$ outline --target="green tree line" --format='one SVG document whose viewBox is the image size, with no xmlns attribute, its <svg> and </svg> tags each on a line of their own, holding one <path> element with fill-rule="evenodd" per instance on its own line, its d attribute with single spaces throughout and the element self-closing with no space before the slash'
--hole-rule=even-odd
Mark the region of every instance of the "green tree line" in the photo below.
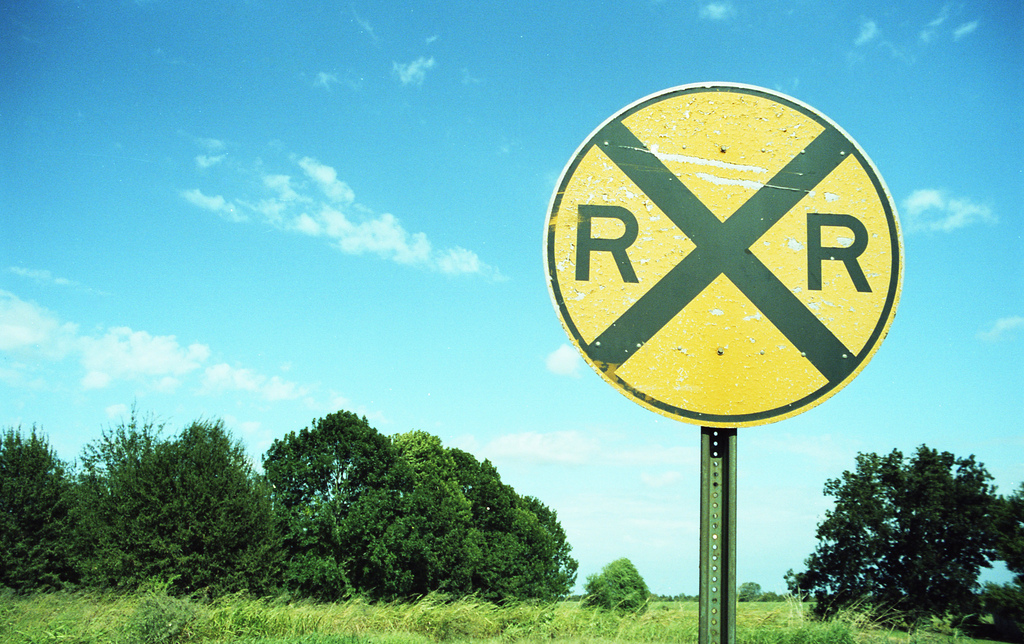
<svg viewBox="0 0 1024 644">
<path fill-rule="evenodd" d="M 0 435 L 0 585 L 21 592 L 84 588 L 132 590 L 153 582 L 165 584 L 172 594 L 278 593 L 329 601 L 357 596 L 373 600 L 403 599 L 439 592 L 453 597 L 474 594 L 488 600 L 563 598 L 575 583 L 577 565 L 556 514 L 536 498 L 520 495 L 502 481 L 493 465 L 459 449 L 445 448 L 438 438 L 419 430 L 395 436 L 383 436 L 362 418 L 342 410 L 273 441 L 258 472 L 240 444 L 219 421 L 197 420 L 175 435 L 166 435 L 164 426 L 133 412 L 128 420 L 102 431 L 100 438 L 88 444 L 74 466 L 61 460 L 40 431 L 9 428 Z"/>
</svg>

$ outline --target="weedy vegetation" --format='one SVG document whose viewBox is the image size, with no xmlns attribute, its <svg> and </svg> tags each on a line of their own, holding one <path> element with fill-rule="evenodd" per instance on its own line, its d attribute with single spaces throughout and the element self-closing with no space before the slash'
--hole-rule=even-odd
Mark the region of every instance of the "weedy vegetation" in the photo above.
<svg viewBox="0 0 1024 644">
<path fill-rule="evenodd" d="M 698 608 L 694 602 L 655 602 L 642 612 L 626 613 L 585 606 L 575 602 L 495 604 L 471 597 L 451 600 L 435 594 L 413 602 L 370 603 L 359 599 L 325 604 L 286 598 L 256 599 L 240 594 L 211 599 L 170 597 L 159 585 L 130 594 L 90 592 L 19 595 L 9 592 L 0 594 L 0 641 L 12 644 L 35 644 L 73 642 L 81 644 L 173 644 L 196 643 L 293 644 L 431 644 L 442 642 L 485 644 L 528 642 L 603 644 L 614 643 L 696 643 Z M 937 625 L 933 628 L 906 632 L 884 627 L 885 619 L 868 611 L 847 610 L 823 621 L 813 617 L 807 603 L 791 602 L 740 603 L 737 621 L 737 643 L 748 644 L 934 644 L 979 642 Z"/>
</svg>

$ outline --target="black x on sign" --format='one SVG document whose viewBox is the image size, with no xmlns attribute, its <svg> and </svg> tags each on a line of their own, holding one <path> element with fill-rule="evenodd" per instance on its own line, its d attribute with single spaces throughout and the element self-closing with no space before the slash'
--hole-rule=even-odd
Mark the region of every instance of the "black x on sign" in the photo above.
<svg viewBox="0 0 1024 644">
<path fill-rule="evenodd" d="M 549 209 L 546 246 L 547 271 L 551 294 L 566 331 L 589 364 L 620 391 L 646 407 L 681 420 L 709 426 L 742 426 L 768 423 L 805 411 L 838 391 L 864 367 L 887 333 L 898 303 L 902 279 L 902 244 L 897 216 L 886 187 L 865 152 L 830 119 L 798 101 L 764 89 L 741 85 L 715 84 L 678 87 L 640 100 L 609 119 L 584 142 L 562 174 Z"/>
</svg>

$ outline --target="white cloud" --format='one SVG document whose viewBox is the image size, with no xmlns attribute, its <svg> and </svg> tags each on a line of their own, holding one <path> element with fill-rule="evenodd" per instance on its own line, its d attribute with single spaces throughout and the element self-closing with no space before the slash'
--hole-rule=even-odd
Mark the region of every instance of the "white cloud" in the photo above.
<svg viewBox="0 0 1024 644">
<path fill-rule="evenodd" d="M 667 446 L 655 444 L 622 450 L 618 450 L 615 454 L 615 461 L 622 465 L 650 466 L 661 465 L 684 466 L 699 466 L 699 449 L 695 448 L 679 446 Z"/>
<path fill-rule="evenodd" d="M 905 219 L 907 231 L 949 232 L 978 223 L 996 223 L 997 219 L 989 207 L 973 203 L 968 199 L 948 197 L 945 191 L 936 189 L 920 189 L 915 191 L 903 202 L 902 213 Z"/>
<path fill-rule="evenodd" d="M 466 273 L 477 273 L 481 272 L 482 264 L 477 254 L 472 251 L 460 247 L 456 247 L 446 251 L 439 256 L 437 260 L 437 268 L 443 273 L 455 275 Z"/>
<path fill-rule="evenodd" d="M 920 32 L 919 37 L 922 42 L 927 43 L 931 41 L 939 27 L 948 19 L 950 9 L 950 5 L 946 4 L 943 8 L 938 16 L 927 24 L 925 28 Z"/>
<path fill-rule="evenodd" d="M 235 368 L 223 362 L 206 368 L 204 373 L 201 393 L 207 394 L 228 391 L 246 391 L 254 393 L 268 401 L 293 400 L 309 394 L 308 388 L 300 386 L 293 382 L 286 381 L 277 376 L 268 377 L 245 368 Z"/>
<path fill-rule="evenodd" d="M 204 195 L 199 189 L 185 190 L 181 194 L 185 199 L 194 205 L 218 214 L 228 220 L 236 223 L 247 221 L 247 217 L 238 210 L 235 205 L 227 201 L 221 195 L 211 196 Z"/>
<path fill-rule="evenodd" d="M 997 342 L 1011 338 L 1019 329 L 1024 328 L 1024 316 L 1013 316 L 998 319 L 989 330 L 977 333 L 978 338 L 988 342 Z"/>
<path fill-rule="evenodd" d="M 362 31 L 367 34 L 374 43 L 378 42 L 378 38 L 371 23 L 367 20 L 361 17 L 353 8 L 352 12 L 354 20 Z"/>
<path fill-rule="evenodd" d="M 13 274 L 40 282 L 50 284 L 61 286 L 80 286 L 77 282 L 61 277 L 55 277 L 49 270 L 29 269 L 22 267 L 12 267 L 7 270 Z"/>
<path fill-rule="evenodd" d="M 314 82 L 314 87 L 322 87 L 328 91 L 331 89 L 331 85 L 339 83 L 338 77 L 334 74 L 320 71 L 317 75 L 316 79 Z"/>
<path fill-rule="evenodd" d="M 436 251 L 424 232 L 408 232 L 397 217 L 389 213 L 376 215 L 355 201 L 355 194 L 349 185 L 340 179 L 335 169 L 308 156 L 291 160 L 300 167 L 308 180 L 294 180 L 290 175 L 267 173 L 261 175 L 259 189 L 268 195 L 251 201 L 240 199 L 233 203 L 220 195 L 210 196 L 197 189 L 182 191 L 181 196 L 194 205 L 236 222 L 249 221 L 242 209 L 259 215 L 258 219 L 277 228 L 314 237 L 327 237 L 339 250 L 352 255 L 373 254 L 398 263 L 426 268 L 449 275 L 476 274 L 498 281 L 505 279 L 498 270 L 484 263 L 475 252 L 458 246 Z"/>
<path fill-rule="evenodd" d="M 554 374 L 564 376 L 579 377 L 583 361 L 576 349 L 567 344 L 563 344 L 546 357 L 545 362 L 546 368 Z"/>
<path fill-rule="evenodd" d="M 406 64 L 395 62 L 393 64 L 393 70 L 397 75 L 400 81 L 404 85 L 422 85 L 425 78 L 426 72 L 434 67 L 436 63 L 434 57 L 427 58 L 422 56 L 414 61 Z"/>
<path fill-rule="evenodd" d="M 588 462 L 600 452 L 600 444 L 597 439 L 575 431 L 565 431 L 543 434 L 534 432 L 506 435 L 491 441 L 483 450 L 488 458 L 497 459 L 501 458 L 543 463 L 580 464 Z"/>
<path fill-rule="evenodd" d="M 288 175 L 282 175 L 274 174 L 272 175 L 266 175 L 262 178 L 263 184 L 267 187 L 272 189 L 278 193 L 280 199 L 287 201 L 305 201 L 294 189 L 291 184 L 291 177 Z"/>
<path fill-rule="evenodd" d="M 655 475 L 649 474 L 645 472 L 640 475 L 641 481 L 647 486 L 655 488 L 660 488 L 677 484 L 682 478 L 682 474 L 677 471 L 670 471 Z"/>
<path fill-rule="evenodd" d="M 354 193 L 345 182 L 338 180 L 336 171 L 332 167 L 324 165 L 309 157 L 305 157 L 297 162 L 308 176 L 315 181 L 326 196 L 333 202 L 343 204 L 351 204 L 354 200 Z"/>
<path fill-rule="evenodd" d="M 43 361 L 57 362 L 69 358 L 79 361 L 83 374 L 77 382 L 83 390 L 105 389 L 120 381 L 142 382 L 153 391 L 172 392 L 181 386 L 185 378 L 194 378 L 200 373 L 198 394 L 211 394 L 229 391 L 247 391 L 268 402 L 302 399 L 307 407 L 321 407 L 310 396 L 311 388 L 276 376 L 267 376 L 245 368 L 239 368 L 223 363 L 203 368 L 212 353 L 206 344 L 193 343 L 183 347 L 174 335 L 155 335 L 125 327 L 110 328 L 102 335 L 92 336 L 79 334 L 77 325 L 60 321 L 52 313 L 33 303 L 24 301 L 10 293 L 0 290 L 0 352 L 19 359 L 10 369 L 0 369 L 0 379 L 13 385 L 38 387 L 46 384 L 27 379 L 24 374 L 32 367 L 24 363 Z M 122 404 L 105 408 L 109 418 L 124 414 L 125 409 Z M 332 410 L 343 406 L 336 406 L 337 400 L 331 400 Z"/>
<path fill-rule="evenodd" d="M 292 221 L 291 228 L 296 231 L 311 236 L 318 236 L 323 234 L 323 230 L 319 223 L 312 217 L 303 212 Z"/>
<path fill-rule="evenodd" d="M 210 152 L 216 152 L 224 149 L 226 145 L 222 140 L 210 138 L 194 137 L 195 142 L 200 146 L 206 149 Z"/>
<path fill-rule="evenodd" d="M 95 371 L 90 371 L 79 381 L 83 390 L 102 389 L 108 387 L 112 381 L 112 377 L 107 373 Z"/>
<path fill-rule="evenodd" d="M 144 376 L 157 377 L 162 389 L 173 388 L 177 381 L 165 380 L 169 376 L 180 376 L 195 370 L 210 356 L 210 350 L 206 345 L 194 343 L 186 347 L 180 346 L 175 336 L 154 336 L 144 331 L 134 331 L 128 327 L 115 327 L 99 338 L 84 336 L 79 339 L 82 365 L 88 372 L 82 383 L 86 389 L 106 387 L 113 378 L 133 380 Z"/>
<path fill-rule="evenodd" d="M 129 412 L 129 407 L 124 404 L 114 404 L 105 408 L 105 412 L 108 418 L 113 419 L 126 418 Z"/>
<path fill-rule="evenodd" d="M 5 291 L 0 291 L 0 351 L 8 352 L 18 356 L 33 357 L 41 357 L 52 360 L 62 359 L 74 350 L 77 338 L 77 326 L 70 323 L 62 323 L 49 312 L 33 303 L 24 301 L 13 294 Z"/>
<path fill-rule="evenodd" d="M 227 155 L 225 153 L 220 155 L 213 156 L 207 155 L 196 155 L 195 160 L 197 167 L 204 169 L 211 167 L 219 163 L 225 159 Z"/>
<path fill-rule="evenodd" d="M 345 214 L 326 205 L 317 216 L 318 229 L 327 236 L 335 240 L 337 247 L 346 253 L 356 255 L 370 252 L 403 264 L 428 264 L 431 256 L 431 245 L 423 233 L 409 234 L 394 216 L 386 213 L 376 218 L 357 223 L 350 221 Z M 303 220 L 299 225 L 311 230 L 315 229 L 308 220 Z"/>
<path fill-rule="evenodd" d="M 701 7 L 700 12 L 700 17 L 705 19 L 716 20 L 725 20 L 735 16 L 735 9 L 731 2 L 711 2 Z"/>
<path fill-rule="evenodd" d="M 862 19 L 858 36 L 854 42 L 855 46 L 861 46 L 875 39 L 879 36 L 880 31 L 875 21 L 871 20 Z"/>
<path fill-rule="evenodd" d="M 959 26 L 953 33 L 953 40 L 958 41 L 975 32 L 979 24 L 978 21 L 970 21 L 972 22 L 965 23 Z"/>
<path fill-rule="evenodd" d="M 203 383 L 204 389 L 211 390 L 232 390 L 257 391 L 265 378 L 261 378 L 249 369 L 239 368 L 234 368 L 226 363 L 222 363 L 205 368 Z"/>
<path fill-rule="evenodd" d="M 105 296 L 110 294 L 103 291 L 99 291 L 84 285 L 76 281 L 54 275 L 51 271 L 43 269 L 32 269 L 16 266 L 11 266 L 7 270 L 13 274 L 46 285 L 53 286 L 68 287 L 97 295 Z"/>
</svg>

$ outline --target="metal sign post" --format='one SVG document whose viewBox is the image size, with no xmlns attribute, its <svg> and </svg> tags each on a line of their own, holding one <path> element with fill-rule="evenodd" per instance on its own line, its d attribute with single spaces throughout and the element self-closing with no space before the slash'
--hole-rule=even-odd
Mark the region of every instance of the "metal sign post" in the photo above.
<svg viewBox="0 0 1024 644">
<path fill-rule="evenodd" d="M 735 644 L 736 609 L 736 451 L 737 429 L 701 427 L 700 559 L 699 600 L 699 644 Z"/>
</svg>

